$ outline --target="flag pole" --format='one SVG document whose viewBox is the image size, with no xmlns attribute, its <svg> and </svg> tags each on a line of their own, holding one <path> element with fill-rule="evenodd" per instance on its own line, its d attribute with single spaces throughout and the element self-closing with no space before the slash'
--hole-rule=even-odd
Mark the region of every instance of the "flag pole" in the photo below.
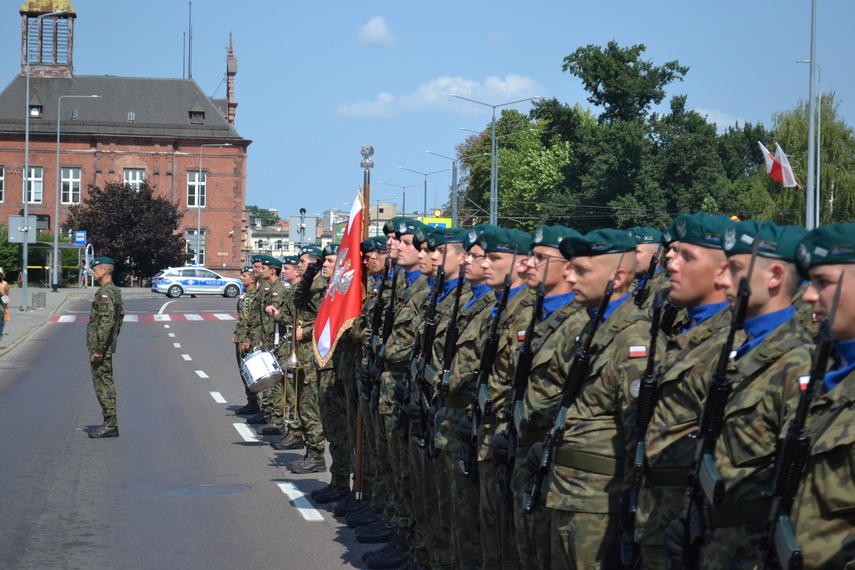
<svg viewBox="0 0 855 570">
<path fill-rule="evenodd" d="M 361 240 L 368 239 L 368 229 L 370 225 L 370 208 L 366 207 L 370 202 L 370 170 L 374 165 L 372 157 L 374 150 L 371 145 L 365 145 L 360 149 L 363 159 L 360 164 L 364 169 L 363 194 L 362 198 L 363 202 L 362 229 Z M 363 451 L 364 427 L 361 407 L 357 402 L 357 426 L 355 458 L 354 489 L 354 495 L 357 500 L 363 500 L 363 463 L 364 455 Z M 363 271 L 363 293 L 367 293 L 367 272 Z"/>
</svg>

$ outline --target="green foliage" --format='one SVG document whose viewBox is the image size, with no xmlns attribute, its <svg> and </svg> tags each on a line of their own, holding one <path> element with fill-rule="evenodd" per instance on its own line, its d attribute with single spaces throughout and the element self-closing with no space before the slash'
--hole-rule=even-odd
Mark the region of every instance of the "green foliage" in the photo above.
<svg viewBox="0 0 855 570">
<path fill-rule="evenodd" d="M 271 226 L 275 225 L 280 221 L 280 217 L 276 214 L 267 209 L 265 209 L 255 205 L 247 205 L 246 210 L 248 214 L 258 216 L 261 218 L 261 222 L 263 226 Z"/>
<path fill-rule="evenodd" d="M 13 273 L 19 270 L 20 266 L 20 244 L 9 243 L 8 239 L 9 235 L 7 225 L 0 223 L 0 264 L 7 276 L 7 282 L 13 277 Z"/>
<path fill-rule="evenodd" d="M 136 191 L 129 185 L 115 182 L 106 184 L 105 189 L 90 186 L 88 198 L 70 208 L 70 214 L 65 224 L 66 229 L 85 230 L 97 256 L 110 256 L 116 261 L 115 281 L 122 282 L 124 276 L 129 274 L 142 278 L 149 277 L 162 268 L 182 264 L 187 260 L 184 236 L 178 231 L 181 218 L 177 205 L 164 198 L 154 196 L 151 187 L 144 183 Z"/>
</svg>

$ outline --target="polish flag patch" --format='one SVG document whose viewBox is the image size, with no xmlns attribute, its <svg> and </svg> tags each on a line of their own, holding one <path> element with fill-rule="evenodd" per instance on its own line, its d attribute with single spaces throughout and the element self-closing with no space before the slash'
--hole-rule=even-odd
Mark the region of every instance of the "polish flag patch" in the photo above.
<svg viewBox="0 0 855 570">
<path fill-rule="evenodd" d="M 270 294 L 275 298 L 278 297 L 278 293 L 277 292 L 274 292 Z"/>
<path fill-rule="evenodd" d="M 648 347 L 644 345 L 634 345 L 629 347 L 629 358 L 639 358 L 647 356 Z"/>
<path fill-rule="evenodd" d="M 798 378 L 800 390 L 802 391 L 806 390 L 809 384 L 810 380 L 810 375 L 805 375 L 807 376 L 802 376 Z"/>
<path fill-rule="evenodd" d="M 526 334 L 526 330 L 524 329 L 522 329 L 518 331 L 517 334 L 518 341 L 524 341 Z"/>
<path fill-rule="evenodd" d="M 816 313 L 812 313 L 812 322 L 814 323 L 819 322 L 819 319 Z"/>
<path fill-rule="evenodd" d="M 103 299 L 108 299 L 109 297 L 108 295 L 104 294 L 102 294 L 101 297 Z"/>
</svg>

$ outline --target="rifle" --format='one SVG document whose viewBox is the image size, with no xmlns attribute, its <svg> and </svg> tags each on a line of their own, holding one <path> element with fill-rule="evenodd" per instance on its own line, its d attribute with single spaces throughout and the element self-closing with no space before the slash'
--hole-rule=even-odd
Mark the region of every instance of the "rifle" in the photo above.
<svg viewBox="0 0 855 570">
<path fill-rule="evenodd" d="M 536 295 L 533 307 L 532 317 L 526 329 L 523 344 L 518 353 L 514 379 L 512 386 L 513 392 L 511 402 L 512 418 L 508 426 L 508 456 L 507 465 L 498 465 L 496 480 L 499 496 L 508 503 L 512 497 L 511 490 L 511 481 L 517 450 L 519 436 L 524 436 L 527 431 L 527 419 L 524 413 L 522 404 L 529 378 L 535 353 L 532 347 L 532 340 L 534 336 L 534 329 L 542 314 L 545 295 L 545 280 L 550 259 L 548 258 L 545 265 L 543 276 L 536 289 Z"/>
<path fill-rule="evenodd" d="M 585 327 L 575 345 L 574 352 L 574 358 L 565 380 L 562 390 L 562 395 L 554 421 L 553 426 L 548 433 L 544 442 L 544 452 L 537 471 L 527 487 L 527 491 L 524 500 L 524 506 L 526 514 L 532 514 L 539 505 L 543 484 L 551 468 L 557 446 L 561 445 L 566 426 L 566 415 L 569 408 L 575 400 L 587 375 L 590 363 L 593 338 L 603 321 L 611 297 L 614 291 L 614 281 L 620 269 L 624 255 L 622 254 L 614 277 L 608 281 L 599 307 L 595 316 Z"/>
<path fill-rule="evenodd" d="M 723 423 L 725 407 L 732 388 L 727 380 L 727 369 L 731 359 L 736 332 L 743 329 L 749 299 L 751 295 L 750 283 L 761 239 L 758 234 L 754 239 L 752 255 L 747 273 L 740 280 L 730 328 L 725 342 L 722 346 L 717 365 L 713 373 L 702 412 L 696 437 L 696 452 L 689 469 L 682 512 L 684 547 L 683 566 L 688 569 L 698 569 L 700 551 L 703 545 L 706 528 L 703 511 L 704 497 L 708 497 L 709 505 L 719 507 L 724 502 L 725 485 L 717 471 L 713 454 Z"/>
<path fill-rule="evenodd" d="M 380 345 L 380 332 L 385 304 L 383 296 L 391 267 L 391 262 L 387 255 L 385 263 L 383 275 L 379 286 L 376 292 L 376 297 L 375 304 L 373 308 L 371 323 L 371 350 L 368 351 L 367 358 L 369 371 L 376 367 L 377 353 L 374 348 Z M 371 389 L 367 393 L 363 391 L 363 398 L 366 400 L 372 400 Z"/>
<path fill-rule="evenodd" d="M 646 277 L 644 281 L 637 286 L 635 293 L 635 303 L 637 307 L 641 308 L 647 300 L 649 296 L 649 284 L 655 273 L 659 260 L 663 251 L 663 245 L 660 243 L 656 253 L 652 257 L 646 272 Z"/>
<path fill-rule="evenodd" d="M 472 423 L 472 434 L 469 442 L 464 442 L 459 457 L 459 464 L 461 471 L 464 475 L 473 479 L 477 476 L 477 472 L 474 468 L 477 460 L 477 433 L 483 417 L 490 414 L 492 410 L 492 400 L 489 396 L 487 385 L 497 355 L 499 339 L 498 329 L 502 316 L 507 304 L 511 287 L 511 277 L 515 267 L 517 255 L 515 251 L 510 270 L 506 276 L 500 298 L 495 308 L 496 312 L 487 335 L 477 375 L 475 388 L 473 392 L 472 401 L 467 411 L 467 415 Z"/>
<path fill-rule="evenodd" d="M 374 361 L 377 365 L 377 369 L 373 374 L 373 382 L 371 402 L 371 407 L 375 412 L 379 406 L 380 380 L 384 365 L 384 359 L 386 344 L 391 334 L 395 318 L 395 309 L 398 277 L 401 271 L 395 270 L 392 280 L 390 298 L 384 309 L 382 334 L 378 341 L 373 347 L 375 354 Z"/>
<path fill-rule="evenodd" d="M 438 299 L 444 287 L 446 276 L 445 265 L 449 246 L 447 243 L 443 251 L 442 262 L 438 272 L 430 302 L 423 318 L 425 323 L 421 346 L 420 357 L 411 361 L 411 375 L 414 381 L 418 402 L 423 420 L 418 427 L 418 433 L 413 433 L 413 439 L 419 448 L 425 449 L 427 436 L 427 421 L 430 410 L 431 391 L 430 384 L 426 378 L 426 371 L 427 363 L 431 356 L 436 334 L 437 323 L 436 310 Z"/>
<path fill-rule="evenodd" d="M 830 314 L 821 321 L 818 345 L 814 352 L 808 385 L 800 395 L 795 415 L 788 428 L 777 464 L 772 506 L 762 542 L 758 570 L 782 568 L 788 570 L 802 570 L 803 555 L 796 542 L 794 532 L 789 517 L 804 469 L 810 457 L 811 435 L 805 427 L 809 410 L 819 384 L 823 381 L 832 352 L 835 339 L 832 327 L 839 300 L 844 272 L 840 274 Z"/>
<path fill-rule="evenodd" d="M 639 496 L 644 477 L 645 437 L 656 401 L 657 383 L 655 362 L 657 338 L 664 322 L 673 320 L 673 316 L 666 315 L 669 311 L 674 314 L 678 311 L 677 307 L 669 303 L 663 316 L 663 307 L 666 303 L 667 290 L 660 290 L 654 296 L 649 348 L 647 358 L 647 366 L 640 380 L 636 416 L 636 449 L 631 473 L 630 488 L 626 504 L 621 505 L 622 514 L 623 536 L 621 540 L 621 554 L 625 568 L 630 569 L 637 568 L 640 562 L 639 547 L 633 540 L 634 522 L 638 507 Z"/>
</svg>

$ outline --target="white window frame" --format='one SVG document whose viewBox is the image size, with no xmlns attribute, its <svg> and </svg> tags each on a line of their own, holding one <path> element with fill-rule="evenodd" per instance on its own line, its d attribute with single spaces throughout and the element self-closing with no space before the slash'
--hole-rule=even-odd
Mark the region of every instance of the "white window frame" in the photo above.
<svg viewBox="0 0 855 570">
<path fill-rule="evenodd" d="M 145 179 L 145 169 L 124 169 L 124 183 L 131 186 L 137 192 Z"/>
<path fill-rule="evenodd" d="M 196 208 L 200 203 L 202 208 L 206 208 L 206 186 L 207 172 L 189 171 L 187 174 L 187 202 L 188 208 Z M 199 181 L 201 173 L 201 182 Z"/>
<path fill-rule="evenodd" d="M 5 202 L 5 167 L 0 166 L 0 203 Z"/>
<path fill-rule="evenodd" d="M 61 191 L 61 204 L 76 204 L 80 203 L 81 180 L 81 168 L 62 168 Z"/>
<path fill-rule="evenodd" d="M 29 174 L 27 178 L 27 203 L 39 204 L 43 202 L 44 171 L 42 167 L 31 167 L 29 169 Z"/>
</svg>

